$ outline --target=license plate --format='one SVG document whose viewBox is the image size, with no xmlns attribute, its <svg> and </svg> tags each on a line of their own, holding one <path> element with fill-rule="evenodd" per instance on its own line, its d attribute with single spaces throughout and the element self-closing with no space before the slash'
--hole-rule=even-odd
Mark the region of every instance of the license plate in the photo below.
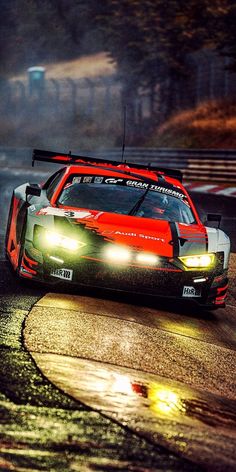
<svg viewBox="0 0 236 472">
<path fill-rule="evenodd" d="M 59 278 L 65 280 L 70 280 L 71 282 L 73 275 L 73 270 L 62 268 L 58 269 L 52 269 L 50 273 L 51 276 Z"/>
<path fill-rule="evenodd" d="M 182 297 L 201 297 L 201 291 L 198 289 L 192 286 L 184 286 L 183 289 Z"/>
</svg>

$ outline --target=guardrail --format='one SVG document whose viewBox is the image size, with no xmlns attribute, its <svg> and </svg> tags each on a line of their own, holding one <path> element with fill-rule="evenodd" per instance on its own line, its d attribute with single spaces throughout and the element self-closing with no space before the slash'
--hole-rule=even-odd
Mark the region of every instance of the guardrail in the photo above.
<svg viewBox="0 0 236 472">
<path fill-rule="evenodd" d="M 162 167 L 173 168 L 180 169 L 183 173 L 184 180 L 207 181 L 232 183 L 236 183 L 236 150 L 193 149 L 142 148 L 126 147 L 124 155 L 124 160 L 143 164 L 148 163 Z M 31 165 L 32 149 L 28 148 L 22 148 L 18 149 L 12 148 L 2 148 L 0 150 L 0 166 L 4 166 L 27 167 Z M 95 157 L 102 157 L 117 160 L 121 159 L 121 148 L 108 149 L 91 152 L 72 151 L 73 152 Z M 61 152 L 66 152 L 62 148 Z"/>
<path fill-rule="evenodd" d="M 142 163 L 151 163 L 161 167 L 174 168 L 181 170 L 185 180 L 195 180 L 234 183 L 236 182 L 236 150 L 199 150 L 175 149 L 141 148 L 131 148 L 129 147 L 125 149 L 124 159 L 131 162 Z M 117 148 L 98 152 L 95 154 L 100 157 L 108 157 L 118 160 L 121 158 L 121 150 Z"/>
</svg>

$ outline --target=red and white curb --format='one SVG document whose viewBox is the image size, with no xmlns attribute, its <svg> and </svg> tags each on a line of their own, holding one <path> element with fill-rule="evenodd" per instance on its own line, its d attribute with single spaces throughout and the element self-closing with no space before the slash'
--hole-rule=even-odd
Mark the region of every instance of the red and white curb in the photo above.
<svg viewBox="0 0 236 472">
<path fill-rule="evenodd" d="M 225 184 L 220 185 L 214 184 L 205 184 L 197 182 L 188 182 L 183 185 L 188 189 L 186 190 L 190 191 L 204 193 L 210 193 L 212 194 L 225 196 L 236 197 L 236 187 L 228 186 Z"/>
</svg>

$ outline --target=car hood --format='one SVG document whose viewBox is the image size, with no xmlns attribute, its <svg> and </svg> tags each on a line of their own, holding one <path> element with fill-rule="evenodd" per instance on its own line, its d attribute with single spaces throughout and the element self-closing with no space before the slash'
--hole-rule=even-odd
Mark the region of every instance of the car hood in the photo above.
<svg viewBox="0 0 236 472">
<path fill-rule="evenodd" d="M 44 221 L 49 219 L 51 223 L 53 219 L 55 229 L 61 232 L 72 236 L 85 235 L 89 236 L 97 242 L 110 242 L 123 245 L 126 245 L 135 249 L 154 253 L 160 256 L 171 257 L 176 255 L 204 253 L 207 249 L 207 234 L 206 229 L 203 225 L 176 223 L 163 220 L 157 220 L 127 215 L 90 210 L 47 207 L 42 209 L 37 213 L 40 217 L 44 216 Z"/>
</svg>

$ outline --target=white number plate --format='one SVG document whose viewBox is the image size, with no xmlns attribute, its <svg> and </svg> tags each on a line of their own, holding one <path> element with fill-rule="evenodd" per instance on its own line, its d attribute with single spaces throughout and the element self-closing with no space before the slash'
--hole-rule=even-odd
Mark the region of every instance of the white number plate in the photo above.
<svg viewBox="0 0 236 472">
<path fill-rule="evenodd" d="M 201 291 L 192 286 L 185 286 L 184 285 L 183 290 L 182 296 L 185 297 L 200 297 L 201 295 Z"/>
<path fill-rule="evenodd" d="M 59 279 L 68 280 L 72 280 L 73 272 L 73 270 L 62 268 L 58 268 L 60 269 L 52 269 L 50 273 L 51 276 L 61 278 Z"/>
</svg>

